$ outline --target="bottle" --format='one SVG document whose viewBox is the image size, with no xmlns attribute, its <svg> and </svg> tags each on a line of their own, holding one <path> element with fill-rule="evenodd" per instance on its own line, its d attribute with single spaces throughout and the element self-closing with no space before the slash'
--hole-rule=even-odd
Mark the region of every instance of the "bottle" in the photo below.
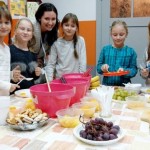
<svg viewBox="0 0 150 150">
<path fill-rule="evenodd" d="M 28 100 L 27 98 L 25 105 L 25 109 L 30 109 L 35 110 L 35 105 L 32 99 L 30 97 Z"/>
</svg>

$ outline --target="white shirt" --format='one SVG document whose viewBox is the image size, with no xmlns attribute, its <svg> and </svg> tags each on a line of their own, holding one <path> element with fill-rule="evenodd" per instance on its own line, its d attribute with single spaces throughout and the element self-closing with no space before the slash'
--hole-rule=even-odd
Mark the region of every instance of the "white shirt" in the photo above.
<svg viewBox="0 0 150 150">
<path fill-rule="evenodd" d="M 5 96 L 9 95 L 9 91 L 11 86 L 10 79 L 10 51 L 9 47 L 5 44 L 4 43 L 4 48 L 1 44 L 0 47 L 0 96 Z"/>
</svg>

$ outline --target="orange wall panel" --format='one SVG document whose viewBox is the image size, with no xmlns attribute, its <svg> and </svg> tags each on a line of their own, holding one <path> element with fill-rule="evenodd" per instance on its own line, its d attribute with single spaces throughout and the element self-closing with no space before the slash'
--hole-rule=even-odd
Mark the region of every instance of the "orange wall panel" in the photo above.
<svg viewBox="0 0 150 150">
<path fill-rule="evenodd" d="M 80 21 L 80 25 L 79 34 L 84 37 L 86 43 L 87 55 L 87 64 L 90 65 L 95 66 L 96 64 L 96 21 Z"/>
</svg>

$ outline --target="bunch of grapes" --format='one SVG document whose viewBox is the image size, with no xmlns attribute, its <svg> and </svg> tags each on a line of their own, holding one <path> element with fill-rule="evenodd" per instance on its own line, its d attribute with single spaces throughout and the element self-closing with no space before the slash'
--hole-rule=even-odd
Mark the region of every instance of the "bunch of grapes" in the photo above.
<svg viewBox="0 0 150 150">
<path fill-rule="evenodd" d="M 84 121 L 81 121 L 82 116 L 81 118 L 80 116 L 80 122 L 82 122 L 85 128 L 85 129 L 80 131 L 80 135 L 81 137 L 89 140 L 98 141 L 105 141 L 112 140 L 118 138 L 117 134 L 119 133 L 120 129 L 121 128 L 117 125 L 115 125 L 111 122 L 107 122 L 101 118 L 98 118 L 92 119 L 89 121 L 85 123 Z"/>
</svg>

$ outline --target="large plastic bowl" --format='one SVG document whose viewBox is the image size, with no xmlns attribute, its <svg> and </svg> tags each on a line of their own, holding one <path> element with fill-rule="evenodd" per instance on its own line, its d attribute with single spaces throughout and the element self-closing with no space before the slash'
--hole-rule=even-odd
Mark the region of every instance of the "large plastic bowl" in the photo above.
<svg viewBox="0 0 150 150">
<path fill-rule="evenodd" d="M 75 92 L 73 87 L 67 84 L 54 84 L 52 83 L 50 84 L 51 92 L 48 91 L 48 87 L 47 84 L 41 84 L 35 85 L 31 87 L 30 86 L 30 91 L 34 99 L 34 102 L 37 108 L 41 109 L 44 112 L 48 113 L 49 117 L 56 117 L 56 111 L 61 110 L 59 109 L 64 109 L 69 107 L 71 98 L 74 96 Z"/>
<path fill-rule="evenodd" d="M 59 79 L 53 80 L 52 83 L 56 83 L 67 84 L 72 86 L 75 87 L 75 95 L 71 98 L 70 105 L 70 106 L 75 103 L 80 102 L 80 99 L 84 97 L 86 95 L 86 91 L 88 84 L 87 80 L 85 79 L 80 78 L 76 78 L 72 79 L 73 78 L 68 78 L 66 79 L 67 83 L 61 83 L 61 80 Z"/>
<path fill-rule="evenodd" d="M 86 79 L 88 82 L 87 91 L 89 89 L 90 85 L 90 83 L 92 76 L 90 75 L 86 77 L 83 77 L 83 73 L 67 73 L 69 74 L 64 74 L 63 77 L 67 78 L 65 79 L 70 79 L 70 78 L 74 79 L 75 78 L 80 79 L 78 78 Z"/>
</svg>

